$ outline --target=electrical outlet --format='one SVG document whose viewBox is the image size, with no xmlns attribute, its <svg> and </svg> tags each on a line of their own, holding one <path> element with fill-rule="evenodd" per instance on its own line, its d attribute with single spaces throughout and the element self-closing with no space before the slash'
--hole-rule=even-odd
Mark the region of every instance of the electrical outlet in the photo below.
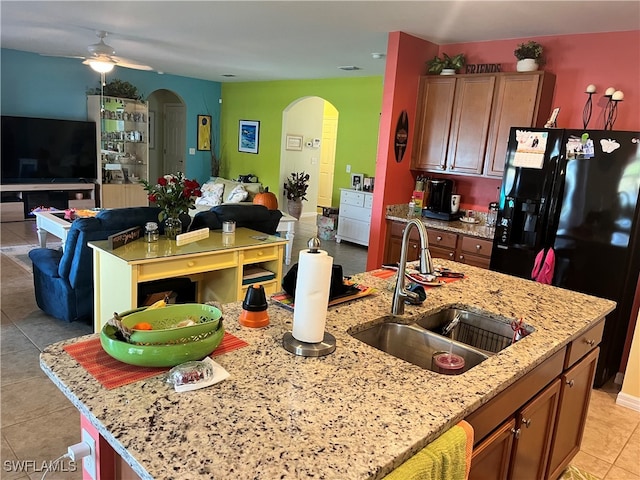
<svg viewBox="0 0 640 480">
<path fill-rule="evenodd" d="M 346 173 L 350 173 L 351 171 L 351 166 L 352 165 L 348 164 L 346 166 Z"/>
<path fill-rule="evenodd" d="M 86 443 L 90 446 L 91 450 L 91 454 L 87 456 L 82 459 L 83 468 L 87 472 L 91 479 L 96 480 L 96 442 L 94 438 L 82 427 L 81 435 L 82 441 Z"/>
</svg>

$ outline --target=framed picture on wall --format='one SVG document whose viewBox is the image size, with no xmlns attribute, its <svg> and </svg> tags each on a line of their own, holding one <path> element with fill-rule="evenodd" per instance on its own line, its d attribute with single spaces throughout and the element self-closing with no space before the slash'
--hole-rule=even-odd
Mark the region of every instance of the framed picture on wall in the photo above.
<svg viewBox="0 0 640 480">
<path fill-rule="evenodd" d="M 239 120 L 239 140 L 238 151 L 248 153 L 257 154 L 259 146 L 259 135 L 260 121 L 243 120 Z"/>
<path fill-rule="evenodd" d="M 286 150 L 297 151 L 303 151 L 303 136 L 299 135 L 292 135 L 286 134 Z"/>
<path fill-rule="evenodd" d="M 197 130 L 197 147 L 198 151 L 211 151 L 211 121 L 212 117 L 209 115 L 198 115 L 197 121 L 198 125 Z"/>
</svg>

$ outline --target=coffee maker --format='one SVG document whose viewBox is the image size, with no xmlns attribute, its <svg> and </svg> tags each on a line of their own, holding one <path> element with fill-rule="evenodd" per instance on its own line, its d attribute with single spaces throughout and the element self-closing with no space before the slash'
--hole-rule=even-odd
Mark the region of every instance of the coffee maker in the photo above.
<svg viewBox="0 0 640 480">
<path fill-rule="evenodd" d="M 450 221 L 459 219 L 459 213 L 451 213 L 451 198 L 453 191 L 453 181 L 449 179 L 428 179 L 425 186 L 428 191 L 428 200 L 425 208 L 423 208 L 422 215 L 425 217 L 440 220 Z"/>
</svg>

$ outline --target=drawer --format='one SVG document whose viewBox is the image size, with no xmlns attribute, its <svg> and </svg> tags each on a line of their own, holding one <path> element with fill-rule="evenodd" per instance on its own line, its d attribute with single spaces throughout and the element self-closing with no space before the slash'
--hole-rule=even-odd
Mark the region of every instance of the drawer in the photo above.
<svg viewBox="0 0 640 480">
<path fill-rule="evenodd" d="M 364 207 L 364 203 L 365 195 L 361 192 L 345 190 L 341 190 L 340 209 L 344 205 L 351 205 L 355 206 Z"/>
<path fill-rule="evenodd" d="M 265 261 L 270 260 L 276 260 L 278 257 L 278 246 L 265 246 L 263 247 L 250 249 L 242 251 L 243 257 L 242 263 L 247 264 Z"/>
<path fill-rule="evenodd" d="M 474 237 L 462 236 L 461 251 L 475 255 L 490 257 L 491 255 L 493 243 L 491 241 L 480 239 Z"/>
<path fill-rule="evenodd" d="M 430 245 L 447 248 L 454 249 L 456 248 L 457 238 L 457 234 L 453 233 L 446 232 L 438 230 L 427 229 L 429 244 Z"/>
<path fill-rule="evenodd" d="M 238 263 L 237 251 L 223 251 L 222 252 L 208 255 L 164 258 L 159 261 L 138 264 L 138 283 L 151 280 L 181 276 L 235 267 Z"/>
<path fill-rule="evenodd" d="M 366 194 L 364 200 L 364 207 L 368 209 L 372 209 L 373 201 L 373 195 L 370 194 Z"/>
<path fill-rule="evenodd" d="M 597 323 L 579 337 L 571 342 L 568 346 L 564 369 L 566 369 L 570 367 L 586 354 L 597 346 L 601 341 L 605 324 L 605 320 L 604 318 Z"/>
<path fill-rule="evenodd" d="M 366 222 L 370 222 L 371 216 L 371 210 L 361 207 L 350 205 L 341 205 L 339 213 L 339 218 L 347 218 L 359 220 Z"/>
</svg>

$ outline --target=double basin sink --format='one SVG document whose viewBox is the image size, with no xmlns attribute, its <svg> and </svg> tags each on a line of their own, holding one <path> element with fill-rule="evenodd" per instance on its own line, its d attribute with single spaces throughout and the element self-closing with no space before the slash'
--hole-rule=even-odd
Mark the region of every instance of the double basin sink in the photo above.
<svg viewBox="0 0 640 480">
<path fill-rule="evenodd" d="M 462 373 L 472 368 L 510 345 L 521 338 L 533 332 L 534 328 L 526 324 L 518 325 L 513 321 L 496 319 L 486 314 L 455 308 L 447 308 L 438 312 L 417 318 L 413 323 L 407 324 L 398 323 L 396 318 L 390 315 L 378 320 L 375 325 L 360 331 L 349 331 L 350 335 L 363 342 L 382 351 L 420 367 L 441 373 Z M 459 365 L 453 370 L 442 370 L 442 364 L 433 360 L 443 353 L 451 353 L 450 358 L 464 359 L 464 366 Z"/>
</svg>

